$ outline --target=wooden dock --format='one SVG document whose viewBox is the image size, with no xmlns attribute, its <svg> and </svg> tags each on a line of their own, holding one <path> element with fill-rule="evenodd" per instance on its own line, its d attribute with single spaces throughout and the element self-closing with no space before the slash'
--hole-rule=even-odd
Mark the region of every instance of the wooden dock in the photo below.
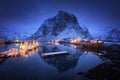
<svg viewBox="0 0 120 80">
<path fill-rule="evenodd" d="M 57 56 L 64 55 L 68 55 L 70 53 L 67 51 L 63 51 L 59 52 L 54 52 L 46 53 L 42 53 L 41 56 L 43 58 L 53 56 Z"/>
<path fill-rule="evenodd" d="M 14 48 L 9 49 L 8 51 L 2 52 L 0 53 L 0 57 L 12 57 L 17 55 L 18 53 L 18 49 Z"/>
</svg>

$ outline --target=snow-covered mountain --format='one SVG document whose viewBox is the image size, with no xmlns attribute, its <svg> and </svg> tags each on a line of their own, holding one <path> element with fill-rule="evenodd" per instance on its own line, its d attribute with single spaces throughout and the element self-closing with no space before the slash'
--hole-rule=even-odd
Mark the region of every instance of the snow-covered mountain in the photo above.
<svg viewBox="0 0 120 80">
<path fill-rule="evenodd" d="M 27 39 L 35 39 L 46 40 L 59 39 L 64 38 L 68 38 L 79 37 L 86 38 L 90 39 L 91 37 L 91 36 L 87 28 L 82 28 L 79 24 L 77 19 L 74 15 L 67 12 L 60 10 L 62 11 L 59 11 L 57 15 L 46 20 L 45 20 L 38 30 L 32 35 Z"/>
<path fill-rule="evenodd" d="M 0 28 L 0 39 L 7 40 L 12 39 L 10 38 L 11 34 L 9 32 L 9 30 L 5 28 Z"/>
<path fill-rule="evenodd" d="M 109 27 L 105 30 L 105 39 L 112 40 L 119 40 L 120 42 L 120 29 L 119 28 L 115 28 Z"/>
<path fill-rule="evenodd" d="M 16 32 L 12 30 L 8 30 L 3 28 L 4 29 L 0 29 L 0 38 L 6 40 L 16 40 L 16 39 L 20 40 L 25 39 L 27 34 L 23 33 L 21 34 L 18 32 Z"/>
</svg>

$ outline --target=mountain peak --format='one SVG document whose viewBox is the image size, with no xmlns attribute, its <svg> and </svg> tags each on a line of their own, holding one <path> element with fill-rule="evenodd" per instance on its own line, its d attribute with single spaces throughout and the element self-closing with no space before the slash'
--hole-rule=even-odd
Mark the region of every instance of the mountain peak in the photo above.
<svg viewBox="0 0 120 80">
<path fill-rule="evenodd" d="M 63 10 L 60 10 L 58 13 L 58 15 L 66 15 L 64 14 L 69 15 L 69 13 Z"/>
<path fill-rule="evenodd" d="M 57 37 L 57 39 L 66 38 L 79 37 L 83 37 L 85 36 L 86 38 L 90 37 L 89 33 L 88 31 L 84 31 L 82 27 L 80 26 L 79 25 L 77 18 L 72 14 L 62 10 L 60 10 L 57 15 L 48 19 L 44 21 L 40 27 L 34 34 L 29 37 L 31 39 L 40 39 L 44 40 L 45 38 L 45 40 L 50 39 L 48 40 L 52 39 L 56 39 Z"/>
<path fill-rule="evenodd" d="M 70 22 L 77 24 L 78 24 L 78 21 L 76 17 L 72 14 L 62 10 L 60 10 L 57 15 L 58 16 L 56 16 L 59 21 L 61 22 L 62 20 L 62 24 L 64 22 L 68 23 L 72 23 Z"/>
</svg>

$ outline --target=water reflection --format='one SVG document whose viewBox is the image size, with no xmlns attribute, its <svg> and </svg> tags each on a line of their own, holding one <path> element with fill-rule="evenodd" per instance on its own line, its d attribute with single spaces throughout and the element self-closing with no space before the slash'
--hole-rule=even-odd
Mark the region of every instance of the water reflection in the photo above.
<svg viewBox="0 0 120 80">
<path fill-rule="evenodd" d="M 36 52 L 38 52 L 39 45 L 38 41 L 23 41 L 25 42 L 21 42 L 19 46 L 19 54 L 22 56 L 26 57 L 30 56 Z"/>
<path fill-rule="evenodd" d="M 57 68 L 59 72 L 65 72 L 76 67 L 78 63 L 78 61 L 81 55 L 85 53 L 85 52 L 93 54 L 99 56 L 100 58 L 103 53 L 102 51 L 97 48 L 96 49 L 86 48 L 82 46 L 71 45 L 65 44 L 61 44 L 63 45 L 59 45 L 45 46 L 41 47 L 40 52 L 39 50 L 39 54 L 43 53 L 41 54 L 52 52 L 67 51 L 71 54 L 67 55 L 57 56 L 46 57 L 48 58 L 44 58 L 40 57 L 44 60 L 44 62 Z"/>
<path fill-rule="evenodd" d="M 99 56 L 100 57 L 106 52 L 102 51 L 99 47 L 93 47 L 95 48 L 89 47 L 83 47 L 85 46 L 71 44 L 71 48 L 72 47 L 76 49 L 78 49 L 83 52 L 88 53 L 88 52 Z"/>
<path fill-rule="evenodd" d="M 47 77 L 51 77 L 52 76 L 51 80 L 59 80 L 60 77 L 62 76 L 66 78 L 65 80 L 69 80 L 74 79 L 72 78 L 76 79 L 76 76 L 74 76 L 77 72 L 86 71 L 86 72 L 92 69 L 102 63 L 101 57 L 104 53 L 103 51 L 98 48 L 94 48 L 94 49 L 89 47 L 79 46 L 66 44 L 52 45 L 54 44 L 46 45 L 41 45 L 43 43 L 40 43 L 40 48 L 39 47 L 39 43 L 36 41 L 25 41 L 18 44 L 17 43 L 17 47 L 12 47 L 14 46 L 9 47 L 6 51 L 4 51 L 1 53 L 0 54 L 13 52 L 12 53 L 8 55 L 12 55 L 14 52 L 14 56 L 9 56 L 11 57 L 18 57 L 23 56 L 22 60 L 26 59 L 30 61 L 25 63 L 19 63 L 19 60 L 17 59 L 10 61 L 14 63 L 14 65 L 9 65 L 9 67 L 2 67 L 3 69 L 3 71 L 0 71 L 0 75 L 4 76 L 4 75 L 7 70 L 10 71 L 7 73 L 11 74 L 12 72 L 11 67 L 15 67 L 14 68 L 18 73 L 18 74 L 12 73 L 16 76 L 18 76 L 15 79 L 17 80 L 18 78 L 23 79 L 21 78 L 20 77 L 24 77 L 26 76 L 22 76 L 24 75 L 28 76 L 27 77 L 28 80 L 32 79 L 31 78 L 39 80 L 47 75 Z M 62 51 L 68 51 L 69 53 L 69 55 L 53 56 L 44 58 L 40 56 L 42 54 L 52 52 L 60 52 Z M 9 64 L 10 60 L 7 60 L 7 58 L 0 58 L 0 63 L 2 66 L 6 66 L 6 64 L 2 64 L 3 63 L 5 62 Z M 37 53 L 37 52 L 39 53 L 31 57 L 28 56 L 30 56 L 35 53 Z M 19 74 L 21 73 L 23 74 L 19 77 Z M 34 74 L 31 73 L 31 69 L 32 70 Z M 44 80 L 49 80 L 47 79 L 41 79 Z M 20 65 L 18 66 L 16 68 L 16 65 Z M 54 77 L 58 77 L 56 78 L 54 79 Z M 1 76 L 0 79 L 2 80 Z M 25 58 L 28 57 L 29 57 L 30 58 Z M 11 58 L 13 59 L 15 58 Z M 27 73 L 27 75 L 25 74 Z M 92 74 L 91 72 L 90 74 Z M 8 74 L 7 76 L 9 76 Z M 14 76 L 10 76 L 12 77 Z M 20 68 L 20 71 L 19 70 Z M 69 79 L 68 78 L 69 76 Z"/>
<path fill-rule="evenodd" d="M 69 70 L 70 69 L 76 68 L 74 67 L 77 65 L 78 61 L 79 58 L 82 53 L 82 52 L 79 51 L 79 50 L 71 48 L 70 46 L 56 45 L 58 46 L 46 46 L 42 47 L 40 52 L 39 53 L 39 54 L 49 52 L 53 52 L 64 51 L 62 50 L 67 51 L 71 54 L 67 55 L 57 56 L 45 58 L 43 58 L 44 62 L 46 62 L 48 64 L 53 66 L 57 68 L 59 72 L 64 72 Z"/>
<path fill-rule="evenodd" d="M 0 53 L 0 57 L 17 57 L 22 56 L 26 57 L 30 56 L 36 52 L 38 52 L 39 45 L 38 41 L 20 41 L 22 42 L 18 45 L 17 46 L 19 47 L 13 48 L 13 47 L 6 51 Z"/>
</svg>

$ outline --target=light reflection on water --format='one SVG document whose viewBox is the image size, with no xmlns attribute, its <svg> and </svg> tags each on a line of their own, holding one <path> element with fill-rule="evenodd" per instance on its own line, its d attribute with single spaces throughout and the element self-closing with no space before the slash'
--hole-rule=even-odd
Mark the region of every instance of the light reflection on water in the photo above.
<svg viewBox="0 0 120 80">
<path fill-rule="evenodd" d="M 16 56 L 17 58 L 12 57 L 6 58 L 0 58 L 0 80 L 16 79 L 19 80 L 23 79 L 24 80 L 44 80 L 73 80 L 73 79 L 77 80 L 82 79 L 87 79 L 81 76 L 77 76 L 76 73 L 80 71 L 84 71 L 82 72 L 89 70 L 89 69 L 94 67 L 99 64 L 102 63 L 102 60 L 98 57 L 96 53 L 91 53 L 87 51 L 84 51 L 79 48 L 75 47 L 71 47 L 70 45 L 48 45 L 44 45 L 40 47 L 33 49 L 35 46 L 38 46 L 38 43 L 32 42 L 26 42 L 18 44 L 17 43 L 17 47 L 12 45 L 9 45 L 8 50 L 12 48 L 18 49 L 17 54 L 19 54 L 19 57 L 18 55 Z M 69 55 L 59 56 L 50 57 L 46 58 L 43 58 L 39 55 L 42 53 L 51 52 L 55 52 L 57 51 L 69 51 L 70 54 Z M 27 49 L 32 49 L 32 50 L 27 51 L 29 50 Z M 25 64 L 24 62 L 25 60 Z"/>
<path fill-rule="evenodd" d="M 38 41 L 24 41 L 20 42 L 18 45 L 18 43 L 14 45 L 18 46 L 13 48 L 11 45 L 11 48 L 8 50 L 0 53 L 1 55 L 2 53 L 4 58 L 4 54 L 6 58 L 6 56 L 9 57 L 7 56 L 13 57 L 17 57 L 18 55 L 26 57 L 30 56 L 36 52 L 38 52 L 39 45 Z"/>
</svg>

